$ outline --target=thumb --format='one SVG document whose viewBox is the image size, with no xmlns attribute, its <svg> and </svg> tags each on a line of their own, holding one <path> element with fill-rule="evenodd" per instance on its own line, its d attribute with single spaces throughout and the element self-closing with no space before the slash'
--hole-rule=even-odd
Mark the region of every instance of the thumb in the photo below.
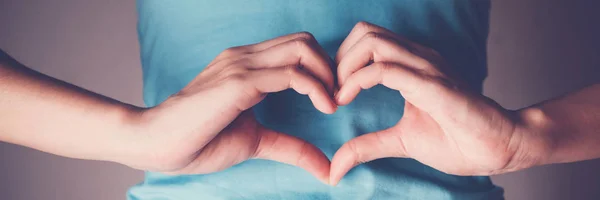
<svg viewBox="0 0 600 200">
<path fill-rule="evenodd" d="M 391 157 L 407 157 L 403 143 L 399 133 L 392 126 L 392 128 L 376 132 L 366 134 L 352 139 L 343 145 L 335 154 L 332 160 L 329 184 L 336 185 L 348 171 L 359 164 L 382 158 Z"/>
<path fill-rule="evenodd" d="M 258 132 L 259 136 L 259 142 L 254 157 L 255 158 L 271 160 L 296 166 L 304 169 L 315 176 L 324 183 L 328 183 L 329 179 L 330 162 L 323 152 L 315 146 L 299 138 L 265 128 L 261 126 Z"/>
</svg>

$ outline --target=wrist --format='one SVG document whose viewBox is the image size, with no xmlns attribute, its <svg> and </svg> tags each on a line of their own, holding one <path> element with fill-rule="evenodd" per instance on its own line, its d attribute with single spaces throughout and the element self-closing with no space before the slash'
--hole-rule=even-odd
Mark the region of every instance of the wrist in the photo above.
<svg viewBox="0 0 600 200">
<path fill-rule="evenodd" d="M 554 125 L 551 119 L 543 109 L 536 107 L 531 107 L 529 108 L 525 108 L 517 111 L 517 122 L 514 134 L 520 138 L 520 145 L 516 153 L 515 157 L 519 160 L 520 166 L 517 170 L 551 163 L 552 157 L 556 144 L 554 135 L 551 130 Z"/>
<path fill-rule="evenodd" d="M 146 159 L 145 154 L 147 150 L 145 141 L 149 138 L 144 136 L 146 132 L 145 130 L 146 124 L 144 121 L 143 114 L 147 109 L 134 107 L 130 107 L 120 108 L 115 112 L 117 117 L 118 130 L 111 133 L 113 142 L 109 144 L 107 154 L 105 160 L 114 162 L 129 166 L 130 167 L 138 169 L 142 169 Z"/>
<path fill-rule="evenodd" d="M 163 108 L 160 106 L 149 108 L 128 110 L 125 115 L 122 127 L 124 131 L 121 137 L 121 142 L 120 146 L 124 146 L 120 154 L 112 161 L 140 170 L 157 171 L 161 171 L 168 167 L 163 166 L 175 155 L 163 153 L 170 151 L 166 149 L 172 149 L 167 146 L 167 138 L 161 137 L 165 134 L 159 134 L 169 131 L 164 124 L 171 124 L 164 121 Z"/>
</svg>

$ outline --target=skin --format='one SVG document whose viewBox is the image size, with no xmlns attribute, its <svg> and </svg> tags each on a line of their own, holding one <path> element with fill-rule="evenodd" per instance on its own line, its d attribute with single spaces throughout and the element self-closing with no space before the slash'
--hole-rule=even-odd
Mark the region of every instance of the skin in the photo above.
<svg viewBox="0 0 600 200">
<path fill-rule="evenodd" d="M 338 66 L 338 83 L 341 88 L 335 97 L 339 105 L 345 105 L 351 102 L 361 90 L 380 84 L 400 92 L 405 99 L 404 116 L 396 125 L 388 129 L 366 134 L 349 141 L 340 148 L 333 157 L 331 165 L 330 183 L 335 185 L 350 169 L 358 164 L 381 158 L 391 157 L 412 158 L 443 172 L 458 175 L 491 175 L 514 171 L 545 164 L 577 161 L 600 157 L 600 83 L 567 96 L 515 111 L 505 109 L 492 100 L 482 95 L 471 91 L 445 63 L 442 57 L 433 50 L 410 41 L 383 28 L 362 21 L 356 25 L 339 49 L 336 59 Z"/>
<path fill-rule="evenodd" d="M 446 173 L 460 175 L 490 175 L 518 170 L 538 165 L 586 160 L 600 157 L 600 84 L 593 85 L 571 94 L 519 110 L 506 110 L 492 100 L 469 89 L 434 50 L 412 42 L 383 28 L 364 22 L 359 22 L 340 46 L 336 59 L 338 80 L 334 80 L 327 54 L 309 33 L 296 33 L 255 44 L 227 49 L 218 56 L 180 92 L 153 108 L 142 108 L 116 101 L 33 71 L 4 54 L 0 54 L 0 140 L 71 158 L 112 161 L 139 169 L 175 174 L 201 174 L 219 171 L 249 159 L 266 159 L 294 165 L 305 169 L 323 182 L 335 185 L 352 168 L 358 164 L 385 157 L 412 158 Z M 349 104 L 362 89 L 366 89 L 378 84 L 400 91 L 405 99 L 404 117 L 394 127 L 354 138 L 341 147 L 330 162 L 318 148 L 300 139 L 263 127 L 256 121 L 250 108 L 262 100 L 267 94 L 291 88 L 309 97 L 317 110 L 326 113 L 334 113 L 337 106 Z"/>
<path fill-rule="evenodd" d="M 140 108 L 112 100 L 43 75 L 28 69 L 7 58 L 0 70 L 0 140 L 33 148 L 55 154 L 75 158 L 112 161 L 140 169 L 175 174 L 200 174 L 216 172 L 252 158 L 272 160 L 297 166 L 305 169 L 324 182 L 328 181 L 330 161 L 316 146 L 297 138 L 265 128 L 258 123 L 249 109 L 261 101 L 268 93 L 281 91 L 290 88 L 309 96 L 317 109 L 325 113 L 333 113 L 337 107 L 332 98 L 334 80 L 329 65 L 329 58 L 310 33 L 298 33 L 280 37 L 257 44 L 227 49 L 211 62 L 200 74 L 178 93 L 173 95 L 155 108 Z"/>
</svg>

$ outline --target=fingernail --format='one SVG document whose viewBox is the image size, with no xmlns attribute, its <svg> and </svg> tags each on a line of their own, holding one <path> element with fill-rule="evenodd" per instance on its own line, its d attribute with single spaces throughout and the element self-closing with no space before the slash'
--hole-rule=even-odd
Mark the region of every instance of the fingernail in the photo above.
<svg viewBox="0 0 600 200">
<path fill-rule="evenodd" d="M 324 178 L 326 179 L 320 179 L 320 181 L 328 185 L 332 185 L 329 183 L 329 178 Z"/>
<path fill-rule="evenodd" d="M 341 101 L 341 100 L 343 96 L 344 95 L 340 95 L 340 93 L 337 93 L 335 97 L 334 96 L 335 101 L 339 106 Z"/>
<path fill-rule="evenodd" d="M 338 182 L 331 180 L 329 180 L 328 183 L 330 186 L 335 186 L 333 187 L 337 186 Z"/>
</svg>

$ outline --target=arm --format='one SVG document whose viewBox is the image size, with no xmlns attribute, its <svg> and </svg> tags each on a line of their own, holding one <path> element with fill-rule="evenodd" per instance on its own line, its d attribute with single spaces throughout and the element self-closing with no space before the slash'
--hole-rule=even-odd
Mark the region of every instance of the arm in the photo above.
<svg viewBox="0 0 600 200">
<path fill-rule="evenodd" d="M 591 159 L 600 158 L 600 84 L 595 84 L 562 97 L 547 101 L 518 111 L 523 125 L 518 130 L 520 135 L 532 135 L 526 138 L 532 140 L 539 136 L 547 138 L 542 141 L 549 141 L 548 148 L 543 153 L 538 164 L 545 164 L 571 162 Z M 535 144 L 535 142 L 528 142 L 524 140 L 524 149 L 532 149 L 526 144 Z"/>
<path fill-rule="evenodd" d="M 63 156 L 82 159 L 105 160 L 120 162 L 130 158 L 123 158 L 124 155 L 132 155 L 130 145 L 135 144 L 132 140 L 135 119 L 143 109 L 108 98 L 77 87 L 34 71 L 22 65 L 0 51 L 0 122 L 0 141 L 12 143 Z"/>
<path fill-rule="evenodd" d="M 333 77 L 327 57 L 312 35 L 305 33 L 296 33 L 255 44 L 228 49 L 219 55 L 181 91 L 171 96 L 159 105 L 151 108 L 138 108 L 88 91 L 33 71 L 18 63 L 4 54 L 0 67 L 0 140 L 25 146 L 67 157 L 118 162 L 135 168 L 173 174 L 202 174 L 220 171 L 249 159 L 266 159 L 294 165 L 305 169 L 326 183 L 329 173 L 329 160 L 317 147 L 301 139 L 266 128 L 256 121 L 251 109 L 269 93 L 292 89 L 309 96 L 316 109 L 326 113 L 333 113 L 337 107 L 330 94 L 333 90 Z"/>
</svg>

